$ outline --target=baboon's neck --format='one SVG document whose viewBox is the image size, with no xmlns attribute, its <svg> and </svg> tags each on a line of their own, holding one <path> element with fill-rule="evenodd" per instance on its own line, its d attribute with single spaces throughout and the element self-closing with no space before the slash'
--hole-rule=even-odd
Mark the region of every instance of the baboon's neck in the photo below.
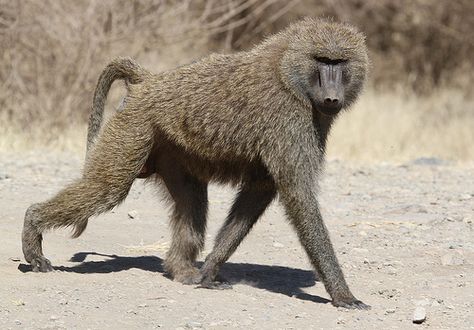
<svg viewBox="0 0 474 330">
<path fill-rule="evenodd" d="M 318 138 L 319 146 L 322 152 L 324 153 L 326 149 L 326 144 L 328 135 L 331 127 L 334 120 L 334 117 L 327 116 L 322 114 L 319 111 L 315 110 L 317 111 L 313 111 L 313 123 L 315 131 L 315 133 Z"/>
</svg>

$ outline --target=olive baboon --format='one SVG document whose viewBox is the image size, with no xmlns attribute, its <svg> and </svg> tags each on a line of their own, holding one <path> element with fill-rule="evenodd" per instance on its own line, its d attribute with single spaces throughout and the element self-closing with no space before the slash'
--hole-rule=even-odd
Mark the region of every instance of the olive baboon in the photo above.
<svg viewBox="0 0 474 330">
<path fill-rule="evenodd" d="M 103 72 L 96 91 L 89 138 L 90 148 L 82 177 L 45 202 L 32 205 L 26 212 L 23 233 L 23 250 L 26 260 L 31 263 L 34 271 L 50 272 L 53 268 L 42 252 L 42 232 L 47 229 L 70 226 L 75 229 L 73 236 L 78 237 L 85 228 L 89 218 L 113 208 L 126 197 L 133 181 L 146 169 L 146 176 L 153 174 L 167 189 L 174 203 L 171 219 L 172 241 L 165 263 L 166 270 L 179 282 L 211 288 L 220 288 L 216 278 L 219 268 L 231 255 L 278 193 L 288 216 L 319 277 L 323 282 L 335 306 L 364 309 L 369 307 L 355 298 L 349 289 L 337 260 L 318 206 L 316 182 L 322 169 L 328 132 L 337 114 L 353 103 L 362 88 L 366 75 L 368 60 L 364 37 L 351 26 L 322 20 L 306 19 L 292 25 L 248 51 L 229 55 L 213 55 L 186 66 L 158 74 L 152 74 L 127 59 L 114 60 Z M 207 207 L 207 186 L 210 181 L 239 185 L 239 191 L 225 223 L 217 236 L 214 249 L 207 257 L 201 269 L 195 268 L 195 261 L 204 244 Z M 114 114 L 94 143 L 108 90 L 114 79 L 126 79 L 128 88 L 124 110 Z"/>
</svg>

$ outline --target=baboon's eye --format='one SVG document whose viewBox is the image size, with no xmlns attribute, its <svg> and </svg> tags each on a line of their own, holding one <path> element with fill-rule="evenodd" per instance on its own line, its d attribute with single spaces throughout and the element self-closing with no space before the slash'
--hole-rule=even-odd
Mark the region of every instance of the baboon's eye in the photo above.
<svg viewBox="0 0 474 330">
<path fill-rule="evenodd" d="M 345 63 L 348 61 L 345 59 L 332 59 L 325 57 L 321 57 L 317 56 L 316 55 L 315 60 L 321 63 L 331 65 L 335 65 L 343 63 Z"/>
</svg>

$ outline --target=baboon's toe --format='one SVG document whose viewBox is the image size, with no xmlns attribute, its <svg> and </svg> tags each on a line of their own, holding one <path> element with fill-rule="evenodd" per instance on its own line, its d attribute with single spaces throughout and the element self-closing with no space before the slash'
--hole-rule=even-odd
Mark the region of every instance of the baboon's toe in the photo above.
<svg viewBox="0 0 474 330">
<path fill-rule="evenodd" d="M 37 257 L 33 258 L 30 262 L 32 266 L 32 271 L 35 272 L 48 272 L 53 271 L 53 268 L 51 262 L 46 258 L 42 256 L 41 257 Z"/>
<path fill-rule="evenodd" d="M 175 282 L 176 281 L 186 285 L 192 285 L 200 283 L 202 279 L 202 277 L 198 269 L 193 267 L 188 269 L 187 269 L 178 273 L 174 274 L 173 278 Z"/>
<path fill-rule="evenodd" d="M 217 290 L 228 290 L 232 289 L 232 285 L 231 284 L 227 282 L 215 281 L 208 281 L 204 280 L 195 288 L 201 288 Z"/>
<path fill-rule="evenodd" d="M 354 298 L 355 299 L 347 300 L 348 301 L 340 300 L 333 300 L 332 304 L 337 307 L 340 307 L 348 309 L 371 310 L 371 306 L 370 306 L 366 304 L 361 301 Z"/>
</svg>

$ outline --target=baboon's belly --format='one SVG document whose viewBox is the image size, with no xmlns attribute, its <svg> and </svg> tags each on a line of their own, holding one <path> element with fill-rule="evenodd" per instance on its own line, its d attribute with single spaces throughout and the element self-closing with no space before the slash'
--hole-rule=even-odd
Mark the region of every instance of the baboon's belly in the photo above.
<svg viewBox="0 0 474 330">
<path fill-rule="evenodd" d="M 186 151 L 181 147 L 167 141 L 167 143 L 161 143 L 153 149 L 145 165 L 140 177 L 147 177 L 153 174 L 160 174 L 160 170 L 167 166 L 176 166 L 182 168 L 188 173 L 204 182 L 214 181 L 224 183 L 237 184 L 246 179 L 254 180 L 266 178 L 270 175 L 260 160 L 249 160 L 237 157 L 217 158 L 212 159 Z"/>
</svg>

